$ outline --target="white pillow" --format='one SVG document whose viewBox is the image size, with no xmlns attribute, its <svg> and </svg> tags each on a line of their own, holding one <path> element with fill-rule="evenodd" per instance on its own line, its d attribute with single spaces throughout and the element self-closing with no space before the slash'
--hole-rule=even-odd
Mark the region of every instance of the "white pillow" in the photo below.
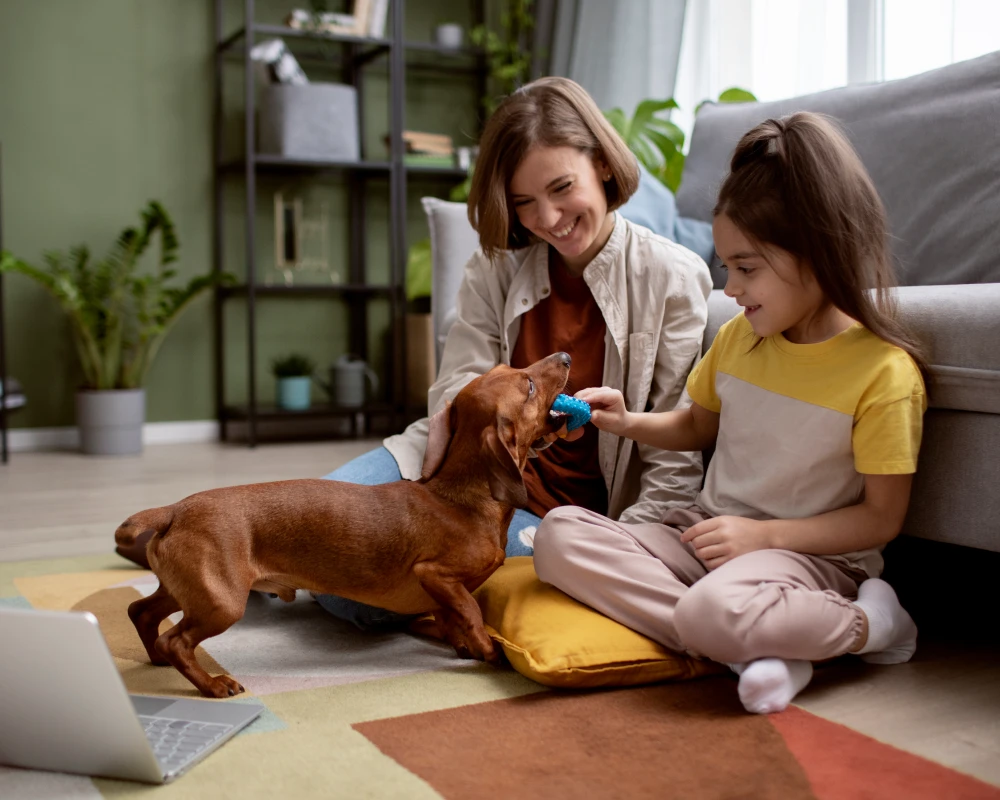
<svg viewBox="0 0 1000 800">
<path fill-rule="evenodd" d="M 479 236 L 469 222 L 466 204 L 446 201 L 431 197 L 423 197 L 422 203 L 427 216 L 431 242 L 432 260 L 432 295 L 431 304 L 435 341 L 436 363 L 440 364 L 445 338 L 456 317 L 455 304 L 466 264 L 479 247 Z"/>
</svg>

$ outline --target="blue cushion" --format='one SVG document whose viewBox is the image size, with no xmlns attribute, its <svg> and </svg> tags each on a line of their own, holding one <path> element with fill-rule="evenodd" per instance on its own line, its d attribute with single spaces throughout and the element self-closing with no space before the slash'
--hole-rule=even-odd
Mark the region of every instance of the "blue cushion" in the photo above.
<svg viewBox="0 0 1000 800">
<path fill-rule="evenodd" d="M 711 263 L 714 252 L 711 224 L 703 221 L 678 216 L 674 194 L 639 163 L 640 179 L 637 191 L 619 210 L 623 217 L 634 223 L 645 226 L 654 232 L 680 244 L 696 253 L 707 263 Z"/>
</svg>

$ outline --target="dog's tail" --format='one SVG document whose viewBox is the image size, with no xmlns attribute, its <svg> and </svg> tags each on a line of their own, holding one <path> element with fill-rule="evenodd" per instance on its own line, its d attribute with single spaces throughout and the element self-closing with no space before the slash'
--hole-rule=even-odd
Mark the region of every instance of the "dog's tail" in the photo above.
<svg viewBox="0 0 1000 800">
<path fill-rule="evenodd" d="M 166 534 L 173 522 L 174 511 L 171 505 L 146 510 L 133 515 L 123 522 L 115 531 L 116 550 L 119 554 L 148 569 L 150 565 L 147 554 L 147 546 L 151 538 L 158 533 L 161 537 Z"/>
</svg>

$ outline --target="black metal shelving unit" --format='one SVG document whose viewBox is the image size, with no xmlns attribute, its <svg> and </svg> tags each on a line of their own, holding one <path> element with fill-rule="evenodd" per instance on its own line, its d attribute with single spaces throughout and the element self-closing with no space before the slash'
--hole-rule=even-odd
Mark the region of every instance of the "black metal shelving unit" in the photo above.
<svg viewBox="0 0 1000 800">
<path fill-rule="evenodd" d="M 224 270 L 223 201 L 224 181 L 237 177 L 243 178 L 245 195 L 246 283 L 237 286 L 219 287 L 215 293 L 216 410 L 222 439 L 227 439 L 227 422 L 246 422 L 248 445 L 255 446 L 259 440 L 259 422 L 287 419 L 349 418 L 353 434 L 357 432 L 357 414 L 389 416 L 391 429 L 400 429 L 414 410 L 406 407 L 405 328 L 406 209 L 408 180 L 461 182 L 467 173 L 459 168 L 405 165 L 403 138 L 407 72 L 465 72 L 478 77 L 480 96 L 485 88 L 485 58 L 473 49 L 451 50 L 431 43 L 407 41 L 404 37 L 405 0 L 389 0 L 386 38 L 338 36 L 255 22 L 253 0 L 243 0 L 243 26 L 224 36 L 223 0 L 215 0 L 215 119 L 214 123 L 215 201 L 214 270 Z M 361 410 L 322 405 L 305 412 L 284 411 L 257 401 L 257 300 L 263 298 L 299 298 L 304 297 L 346 298 L 349 318 L 349 351 L 367 357 L 367 299 L 388 298 L 390 306 L 390 340 L 384 372 L 387 384 L 385 401 L 368 404 Z M 278 38 L 294 41 L 296 58 L 305 66 L 315 62 L 341 71 L 342 81 L 358 88 L 359 141 L 364 142 L 364 73 L 372 64 L 387 62 L 389 89 L 389 160 L 342 162 L 295 159 L 255 152 L 255 82 L 250 50 L 257 37 Z M 258 174 L 303 175 L 338 175 L 347 183 L 349 194 L 349 277 L 344 285 L 270 286 L 257 283 L 255 212 Z M 375 286 L 366 282 L 367 183 L 372 180 L 389 182 L 389 284 Z M 247 309 L 247 403 L 237 406 L 227 404 L 224 394 L 225 374 L 224 316 L 226 303 L 240 297 Z M 243 147 L 245 155 L 237 159 L 223 160 L 223 66 L 228 58 L 242 59 L 244 80 Z M 484 21 L 482 0 L 473 3 L 474 25 Z"/>
</svg>

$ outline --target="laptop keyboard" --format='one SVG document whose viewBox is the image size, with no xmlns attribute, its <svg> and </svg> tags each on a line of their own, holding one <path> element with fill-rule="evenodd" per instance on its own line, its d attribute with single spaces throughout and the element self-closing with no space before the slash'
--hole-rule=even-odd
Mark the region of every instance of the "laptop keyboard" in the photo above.
<svg viewBox="0 0 1000 800">
<path fill-rule="evenodd" d="M 231 725 L 207 723 L 139 715 L 138 717 L 145 731 L 148 740 L 157 758 L 167 773 L 179 767 L 232 729 Z"/>
</svg>

